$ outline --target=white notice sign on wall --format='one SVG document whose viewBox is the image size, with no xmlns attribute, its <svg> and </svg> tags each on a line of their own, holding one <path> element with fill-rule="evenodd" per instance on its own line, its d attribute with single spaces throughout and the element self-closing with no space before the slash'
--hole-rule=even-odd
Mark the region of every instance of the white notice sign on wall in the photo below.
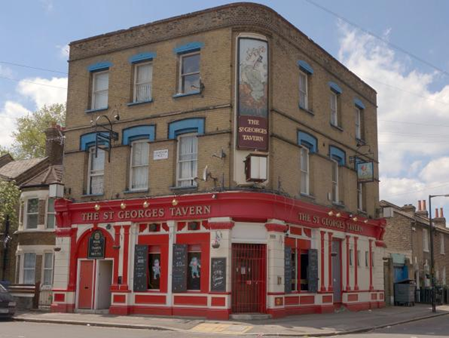
<svg viewBox="0 0 449 338">
<path fill-rule="evenodd" d="M 168 149 L 162 149 L 160 150 L 155 150 L 153 154 L 153 160 L 159 160 L 168 159 Z"/>
</svg>

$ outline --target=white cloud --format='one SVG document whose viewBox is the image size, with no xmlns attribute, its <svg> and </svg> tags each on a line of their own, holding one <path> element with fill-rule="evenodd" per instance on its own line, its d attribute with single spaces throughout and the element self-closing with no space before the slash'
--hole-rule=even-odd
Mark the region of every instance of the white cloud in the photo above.
<svg viewBox="0 0 449 338">
<path fill-rule="evenodd" d="M 28 98 L 33 100 L 37 109 L 41 108 L 44 105 L 50 105 L 56 103 L 66 103 L 67 95 L 67 78 L 55 78 L 50 79 L 40 78 L 31 78 L 22 80 L 19 84 L 17 88 L 18 92 Z"/>
<path fill-rule="evenodd" d="M 449 192 L 449 143 L 446 138 L 449 133 L 449 115 L 446 110 L 449 103 L 449 83 L 438 91 L 431 91 L 431 85 L 442 78 L 435 72 L 424 72 L 417 69 L 413 63 L 411 58 L 397 53 L 385 43 L 371 36 L 351 29 L 346 25 L 339 23 L 339 28 L 341 35 L 338 57 L 347 67 L 377 91 L 381 198 L 400 204 L 415 203 L 419 199 L 425 199 L 428 194 Z M 388 40 L 391 35 L 391 29 L 387 29 L 382 36 Z"/>
<path fill-rule="evenodd" d="M 59 56 L 65 59 L 68 59 L 70 51 L 70 47 L 67 43 L 66 45 L 56 45 L 56 49 L 57 48 L 59 52 Z"/>
<path fill-rule="evenodd" d="M 11 136 L 12 132 L 16 129 L 16 118 L 22 117 L 30 113 L 27 109 L 20 104 L 15 102 L 10 101 L 6 101 L 3 108 L 0 111 L 0 145 L 5 147 L 9 147 L 13 141 Z"/>
</svg>

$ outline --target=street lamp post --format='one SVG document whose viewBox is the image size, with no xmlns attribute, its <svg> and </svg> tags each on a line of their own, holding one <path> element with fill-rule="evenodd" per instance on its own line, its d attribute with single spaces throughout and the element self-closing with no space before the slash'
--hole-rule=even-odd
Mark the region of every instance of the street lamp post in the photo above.
<svg viewBox="0 0 449 338">
<path fill-rule="evenodd" d="M 430 232 L 429 230 L 430 236 L 430 244 L 431 266 L 430 270 L 431 282 L 431 294 L 432 312 L 436 312 L 436 294 L 435 285 L 434 252 L 434 228 L 432 222 L 432 206 L 431 204 L 432 198 L 437 197 L 449 197 L 449 194 L 446 194 L 442 195 L 429 195 L 429 222 Z"/>
</svg>

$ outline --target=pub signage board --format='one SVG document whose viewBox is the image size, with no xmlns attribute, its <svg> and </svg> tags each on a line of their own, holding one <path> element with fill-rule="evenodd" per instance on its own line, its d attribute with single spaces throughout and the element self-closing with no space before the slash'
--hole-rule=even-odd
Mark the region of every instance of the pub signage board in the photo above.
<svg viewBox="0 0 449 338">
<path fill-rule="evenodd" d="M 357 177 L 358 183 L 370 182 L 374 181 L 374 163 L 372 162 L 358 162 L 356 166 L 357 170 Z"/>
<path fill-rule="evenodd" d="M 226 290 L 226 258 L 212 258 L 211 261 L 211 291 L 216 292 L 225 292 Z"/>
<path fill-rule="evenodd" d="M 100 230 L 95 230 L 91 235 L 89 239 L 88 252 L 87 257 L 90 259 L 100 259 L 104 258 L 105 254 L 105 240 L 104 236 Z"/>
<path fill-rule="evenodd" d="M 172 292 L 176 293 L 183 292 L 187 292 L 187 268 L 188 270 L 187 261 L 187 244 L 173 244 L 172 282 Z"/>
</svg>

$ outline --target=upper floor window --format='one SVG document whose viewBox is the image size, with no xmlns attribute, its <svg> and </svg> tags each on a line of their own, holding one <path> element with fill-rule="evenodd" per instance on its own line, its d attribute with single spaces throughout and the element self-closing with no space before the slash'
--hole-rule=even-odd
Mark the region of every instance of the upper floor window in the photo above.
<svg viewBox="0 0 449 338">
<path fill-rule="evenodd" d="M 130 190 L 144 190 L 148 189 L 149 165 L 149 145 L 148 140 L 142 140 L 138 141 L 132 142 L 131 147 L 130 184 Z"/>
<path fill-rule="evenodd" d="M 335 203 L 339 203 L 339 168 L 338 163 L 336 160 L 332 160 L 332 201 Z"/>
<path fill-rule="evenodd" d="M 300 192 L 304 194 L 309 194 L 309 149 L 305 147 L 301 147 L 300 152 L 300 169 L 301 173 L 300 186 Z"/>
<path fill-rule="evenodd" d="M 308 110 L 308 79 L 307 74 L 301 71 L 300 70 L 299 77 L 299 106 L 304 109 Z"/>
<path fill-rule="evenodd" d="M 147 62 L 143 63 L 139 63 L 135 64 L 134 69 L 134 93 L 133 102 L 146 102 L 151 101 L 152 97 L 152 78 L 153 66 L 151 62 Z"/>
<path fill-rule="evenodd" d="M 27 200 L 26 207 L 26 228 L 29 229 L 37 229 L 38 224 L 39 208 L 39 199 L 37 198 L 31 198 Z"/>
<path fill-rule="evenodd" d="M 196 186 L 196 181 L 194 180 L 197 176 L 197 167 L 198 145 L 197 135 L 193 135 L 182 135 L 178 137 L 178 146 L 177 181 L 177 186 L 182 187 Z"/>
<path fill-rule="evenodd" d="M 49 198 L 47 204 L 47 216 L 46 225 L 47 229 L 54 229 L 55 225 L 55 212 L 54 205 L 55 199 L 53 198 Z"/>
<path fill-rule="evenodd" d="M 364 138 L 364 115 L 363 117 L 365 107 L 363 103 L 360 99 L 355 98 L 354 100 L 355 108 L 355 133 L 356 139 L 361 140 L 365 139 Z"/>
<path fill-rule="evenodd" d="M 187 94 L 191 93 L 200 92 L 201 89 L 200 84 L 200 52 L 193 52 L 195 53 L 184 54 L 180 55 L 180 70 L 179 87 L 178 92 L 182 94 Z"/>
<path fill-rule="evenodd" d="M 108 98 L 109 76 L 109 71 L 108 70 L 102 71 L 92 73 L 92 95 L 91 110 L 104 109 L 108 107 Z"/>
<path fill-rule="evenodd" d="M 364 210 L 363 199 L 363 185 L 362 183 L 358 183 L 357 186 L 357 206 L 358 210 L 362 211 Z"/>
<path fill-rule="evenodd" d="M 427 229 L 423 229 L 423 251 L 428 252 L 429 250 L 429 242 L 428 231 Z"/>
<path fill-rule="evenodd" d="M 336 93 L 332 92 L 330 94 L 330 99 L 331 119 L 331 124 L 335 126 L 338 126 L 339 122 L 338 111 L 338 97 Z"/>
<path fill-rule="evenodd" d="M 104 190 L 104 173 L 105 155 L 105 151 L 101 149 L 97 149 L 97 155 L 95 152 L 95 147 L 92 147 L 89 149 L 88 178 L 87 180 L 88 184 L 87 194 L 90 195 L 103 194 Z"/>
</svg>

